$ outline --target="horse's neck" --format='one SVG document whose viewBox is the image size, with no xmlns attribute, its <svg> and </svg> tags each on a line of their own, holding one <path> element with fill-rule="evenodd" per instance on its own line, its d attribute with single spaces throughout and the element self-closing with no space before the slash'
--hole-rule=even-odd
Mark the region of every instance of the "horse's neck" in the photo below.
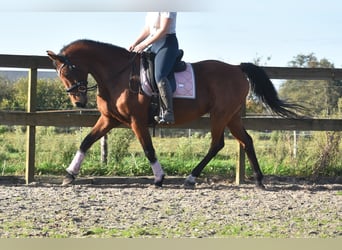
<svg viewBox="0 0 342 250">
<path fill-rule="evenodd" d="M 118 85 L 123 81 L 117 81 L 120 79 L 127 79 L 127 83 L 129 80 L 129 73 L 131 69 L 130 62 L 130 56 L 129 52 L 125 53 L 125 51 L 121 52 L 122 51 L 107 53 L 99 51 L 96 55 L 91 57 L 92 58 L 91 62 L 89 66 L 89 72 L 94 78 L 99 85 L 100 89 L 102 84 L 111 84 L 114 82 Z M 107 86 L 102 86 L 105 88 Z"/>
</svg>

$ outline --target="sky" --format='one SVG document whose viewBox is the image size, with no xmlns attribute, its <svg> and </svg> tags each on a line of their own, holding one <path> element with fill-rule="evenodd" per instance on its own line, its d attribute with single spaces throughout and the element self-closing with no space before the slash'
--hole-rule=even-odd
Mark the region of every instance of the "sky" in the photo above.
<svg viewBox="0 0 342 250">
<path fill-rule="evenodd" d="M 109 43 L 126 48 L 133 42 L 140 32 L 144 24 L 146 11 L 178 11 L 177 20 L 177 35 L 180 47 L 185 51 L 184 61 L 193 62 L 209 59 L 217 59 L 233 64 L 252 61 L 259 57 L 263 65 L 284 67 L 299 54 L 307 54 L 314 53 L 318 59 L 326 58 L 338 68 L 342 68 L 342 1 L 338 0 L 209 0 L 204 1 L 198 0 L 102 0 L 93 1 L 87 0 L 13 0 L 0 2 L 0 54 L 29 55 L 46 55 L 46 50 L 57 52 L 64 46 L 75 40 L 85 38 Z"/>
</svg>

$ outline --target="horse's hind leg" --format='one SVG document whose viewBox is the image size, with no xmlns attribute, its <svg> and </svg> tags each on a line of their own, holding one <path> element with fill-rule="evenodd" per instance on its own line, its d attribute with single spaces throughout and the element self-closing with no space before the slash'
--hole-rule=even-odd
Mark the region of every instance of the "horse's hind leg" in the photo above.
<svg viewBox="0 0 342 250">
<path fill-rule="evenodd" d="M 239 142 L 243 147 L 246 153 L 254 172 L 255 182 L 257 187 L 263 189 L 265 188 L 263 184 L 262 183 L 263 177 L 255 152 L 252 138 L 251 137 L 247 132 L 243 126 L 240 116 L 234 119 L 228 124 L 228 128 L 229 128 L 232 134 Z"/>
</svg>

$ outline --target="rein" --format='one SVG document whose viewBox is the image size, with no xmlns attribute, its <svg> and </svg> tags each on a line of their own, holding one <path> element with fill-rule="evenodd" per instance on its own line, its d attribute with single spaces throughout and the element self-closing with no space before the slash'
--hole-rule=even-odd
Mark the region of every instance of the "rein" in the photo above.
<svg viewBox="0 0 342 250">
<path fill-rule="evenodd" d="M 140 92 L 140 87 L 138 90 L 134 90 L 132 86 L 133 84 L 138 82 L 139 85 L 141 85 L 140 80 L 140 65 L 136 66 L 135 59 L 137 55 L 137 53 L 134 53 L 134 54 L 131 61 L 130 59 L 130 63 L 132 66 L 132 68 L 130 72 L 129 79 L 129 83 L 128 81 L 129 87 L 129 89 L 131 92 L 136 94 Z"/>
</svg>

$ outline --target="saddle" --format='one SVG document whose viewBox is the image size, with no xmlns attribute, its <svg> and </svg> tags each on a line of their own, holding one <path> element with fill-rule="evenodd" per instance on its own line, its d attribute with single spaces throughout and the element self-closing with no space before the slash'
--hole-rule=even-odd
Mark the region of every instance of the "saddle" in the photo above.
<svg viewBox="0 0 342 250">
<path fill-rule="evenodd" d="M 155 53 L 154 53 L 150 51 L 147 51 L 142 54 L 141 61 L 142 59 L 142 65 L 147 74 L 148 79 L 154 92 L 158 93 L 158 89 L 156 83 L 154 75 L 154 70 L 155 66 L 154 63 Z M 181 72 L 186 70 L 186 64 L 182 59 L 184 52 L 183 50 L 178 50 L 178 53 L 175 64 L 173 68 L 173 73 L 177 72 Z"/>
<path fill-rule="evenodd" d="M 156 124 L 154 117 L 160 113 L 160 103 L 159 92 L 156 81 L 154 75 L 154 70 L 155 66 L 154 63 L 155 53 L 154 53 L 150 51 L 145 51 L 147 52 L 142 53 L 141 60 L 141 64 L 144 69 L 146 73 L 146 77 L 147 77 L 152 89 L 154 94 L 151 97 L 151 101 L 149 111 L 149 122 L 152 126 Z M 182 59 L 184 52 L 183 50 L 179 50 L 178 53 L 173 69 L 173 73 L 177 72 L 181 72 L 186 70 L 186 64 Z M 172 86 L 173 89 L 175 89 L 175 86 Z"/>
</svg>

